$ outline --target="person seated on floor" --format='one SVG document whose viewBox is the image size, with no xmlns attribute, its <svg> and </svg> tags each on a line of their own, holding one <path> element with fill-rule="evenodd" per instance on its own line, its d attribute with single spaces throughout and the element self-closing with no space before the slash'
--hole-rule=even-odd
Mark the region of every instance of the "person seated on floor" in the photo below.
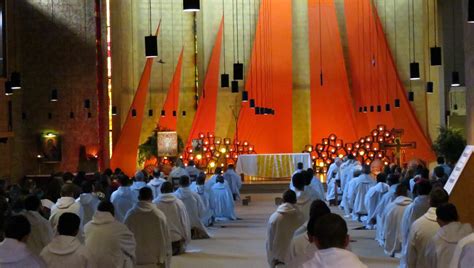
<svg viewBox="0 0 474 268">
<path fill-rule="evenodd" d="M 160 186 L 161 188 L 162 183 L 166 182 L 167 181 L 164 177 L 164 175 L 158 168 L 154 168 L 153 173 L 153 179 L 151 179 L 147 185 L 148 185 L 148 187 L 152 189 L 154 199 L 158 197 L 160 195 L 161 191 Z"/>
<path fill-rule="evenodd" d="M 108 201 L 103 201 L 99 203 L 97 210 L 92 219 L 84 228 L 85 240 L 85 246 L 93 255 L 98 267 L 133 267 L 135 259 L 135 253 L 136 243 L 133 233 L 122 223 L 116 220 L 114 216 L 114 205 Z"/>
<path fill-rule="evenodd" d="M 30 267 L 31 268 L 45 268 L 47 267 L 43 260 L 28 249 L 26 244 L 31 232 L 31 226 L 26 217 L 22 215 L 16 215 L 7 219 L 4 229 L 4 240 L 0 244 L 0 267 L 5 268 Z"/>
<path fill-rule="evenodd" d="M 297 199 L 295 191 L 288 190 L 283 193 L 283 202 L 271 216 L 270 216 L 267 227 L 266 254 L 268 263 L 270 267 L 275 267 L 278 265 L 285 265 L 288 261 L 290 257 L 290 244 L 296 229 L 304 223 L 304 219 L 303 215 L 296 206 Z"/>
<path fill-rule="evenodd" d="M 350 194 L 349 199 L 351 204 L 353 204 L 353 211 L 352 209 L 353 220 L 357 220 L 361 221 L 363 216 L 365 219 L 368 213 L 367 209 L 365 205 L 365 197 L 367 193 L 371 187 L 376 185 L 376 183 L 371 176 L 371 169 L 369 165 L 363 165 L 362 169 L 362 173 L 360 176 L 353 180 L 353 190 Z"/>
<path fill-rule="evenodd" d="M 309 215 L 311 204 L 316 199 L 306 187 L 306 176 L 305 172 L 299 172 L 301 173 L 296 173 L 293 177 L 293 184 L 295 188 L 295 192 L 297 197 L 297 201 L 296 206 L 303 214 L 304 220 L 305 222 L 309 220 Z"/>
<path fill-rule="evenodd" d="M 168 229 L 170 233 L 170 237 L 172 244 L 173 255 L 178 255 L 184 253 L 187 245 L 191 240 L 191 227 L 188 214 L 184 203 L 173 194 L 173 185 L 169 182 L 164 182 L 161 187 L 161 194 L 152 201 L 166 216 Z"/>
<path fill-rule="evenodd" d="M 48 220 L 43 217 L 40 213 L 42 205 L 41 204 L 41 200 L 35 195 L 29 195 L 24 201 L 24 206 L 25 210 L 21 214 L 27 218 L 31 226 L 31 232 L 26 243 L 27 247 L 35 254 L 39 255 L 41 251 L 52 239 L 54 234 L 51 225 Z"/>
<path fill-rule="evenodd" d="M 306 170 L 306 171 L 309 177 L 310 175 L 311 177 L 309 186 L 313 189 L 316 195 L 317 199 L 324 200 L 325 200 L 325 194 L 323 185 L 318 177 L 314 174 L 314 170 L 310 168 Z"/>
<path fill-rule="evenodd" d="M 199 175 L 201 171 L 197 168 L 196 169 L 195 162 L 193 160 L 189 160 L 188 164 L 185 169 L 188 173 L 190 177 L 190 179 L 193 183 L 196 180 Z"/>
<path fill-rule="evenodd" d="M 210 204 L 210 194 L 206 191 L 205 186 L 205 182 L 206 176 L 204 172 L 201 172 L 198 176 L 195 182 L 192 183 L 190 187 L 191 190 L 199 195 L 204 206 L 204 210 L 205 212 L 204 214 L 201 218 L 201 222 L 207 227 L 208 226 L 212 226 L 214 221 L 214 217 L 213 210 Z"/>
<path fill-rule="evenodd" d="M 210 204 L 213 209 L 213 213 L 216 220 L 220 220 L 224 221 L 229 220 L 236 220 L 237 218 L 235 215 L 234 204 L 234 200 L 232 196 L 225 186 L 224 182 L 225 180 L 223 176 L 218 176 L 216 180 L 218 182 L 212 186 L 210 196 Z"/>
<path fill-rule="evenodd" d="M 118 189 L 112 193 L 110 201 L 114 204 L 115 210 L 115 217 L 119 222 L 123 222 L 125 218 L 126 213 L 138 202 L 137 196 L 137 192 L 133 191 L 130 186 L 131 181 L 128 176 L 124 174 L 120 174 L 118 177 L 119 183 L 120 185 Z"/>
<path fill-rule="evenodd" d="M 390 188 L 386 182 L 387 175 L 384 173 L 379 173 L 377 176 L 377 184 L 371 187 L 368 191 L 366 195 L 364 200 L 366 209 L 368 214 L 367 219 L 366 229 L 373 229 L 375 221 L 371 221 L 372 218 L 373 220 L 376 207 L 379 202 L 384 194 L 388 192 Z"/>
<path fill-rule="evenodd" d="M 232 194 L 233 198 L 234 201 L 239 200 L 240 200 L 240 190 L 242 186 L 242 180 L 241 178 L 235 171 L 234 165 L 230 164 L 229 164 L 223 176 L 225 180 L 228 184 Z"/>
<path fill-rule="evenodd" d="M 449 201 L 449 194 L 442 188 L 436 187 L 432 189 L 430 196 L 430 207 L 426 213 L 411 225 L 408 237 L 406 254 L 403 255 L 400 264 L 400 268 L 407 267 L 411 268 L 418 267 L 429 267 L 426 261 L 425 252 L 427 246 L 440 227 L 437 221 L 436 208 Z"/>
<path fill-rule="evenodd" d="M 100 201 L 98 197 L 94 192 L 94 188 L 92 182 L 88 181 L 84 181 L 82 184 L 82 193 L 76 201 L 77 202 L 79 202 L 82 206 L 84 214 L 83 219 L 83 223 L 84 225 L 88 223 L 92 218 L 95 212 Z"/>
<path fill-rule="evenodd" d="M 81 220 L 77 214 L 65 212 L 59 218 L 57 228 L 58 235 L 54 237 L 52 241 L 43 249 L 40 255 L 42 257 L 49 268 L 78 267 L 96 267 L 96 263 L 91 254 L 86 248 L 76 237 L 79 231 Z"/>
<path fill-rule="evenodd" d="M 383 246 L 384 240 L 384 236 L 383 232 L 384 228 L 383 224 L 384 222 L 384 210 L 396 197 L 395 193 L 397 188 L 400 183 L 399 180 L 400 176 L 397 172 L 389 175 L 387 179 L 388 184 L 390 187 L 388 192 L 383 195 L 374 212 L 373 218 L 368 220 L 376 223 L 376 235 L 375 239 L 380 244 L 378 245 Z"/>
<path fill-rule="evenodd" d="M 51 213 L 49 221 L 55 231 L 58 223 L 59 217 L 64 213 L 68 212 L 76 214 L 81 220 L 81 227 L 82 225 L 82 221 L 84 213 L 81 203 L 77 202 L 75 198 L 76 190 L 76 186 L 70 183 L 62 185 L 61 192 L 61 198 L 59 198 L 55 204 L 51 209 Z"/>
<path fill-rule="evenodd" d="M 456 247 L 449 267 L 470 268 L 471 268 L 473 263 L 474 263 L 474 233 L 472 233 L 462 239 L 458 242 Z"/>
<path fill-rule="evenodd" d="M 137 195 L 140 189 L 147 186 L 146 180 L 146 176 L 143 170 L 137 170 L 134 176 L 132 185 L 130 187 L 131 190 L 135 191 Z"/>
<path fill-rule="evenodd" d="M 344 219 L 336 214 L 330 213 L 320 217 L 319 219 L 312 221 L 308 225 L 308 233 L 309 241 L 314 244 L 317 248 L 309 259 L 297 260 L 288 267 L 302 268 L 319 267 L 337 267 L 366 268 L 367 266 L 361 262 L 359 258 L 353 253 L 347 249 L 350 240 L 349 238 L 347 225 Z"/>
<path fill-rule="evenodd" d="M 205 207 L 201 200 L 201 197 L 197 193 L 192 191 L 189 187 L 190 181 L 188 176 L 182 176 L 179 180 L 179 188 L 174 192 L 175 196 L 181 200 L 184 204 L 188 213 L 189 218 L 191 226 L 191 233 L 192 239 L 204 239 L 209 238 L 209 234 L 207 233 L 207 229 L 201 221 L 201 219 L 206 212 Z"/>
<path fill-rule="evenodd" d="M 134 235 L 136 242 L 136 261 L 135 263 L 136 267 L 169 267 L 171 264 L 172 249 L 170 235 L 166 217 L 152 202 L 153 194 L 151 189 L 147 187 L 144 187 L 139 190 L 138 203 L 134 205 L 134 207 L 127 212 L 124 223 Z"/>
<path fill-rule="evenodd" d="M 457 244 L 463 238 L 472 233 L 472 226 L 468 223 L 464 224 L 460 222 L 456 207 L 450 203 L 446 203 L 439 206 L 436 210 L 437 221 L 441 228 L 437 232 L 430 242 L 428 244 L 426 248 L 425 253 L 429 267 L 436 268 L 440 268 L 449 267 L 452 258 Z"/>
<path fill-rule="evenodd" d="M 289 261 L 292 262 L 297 259 L 301 261 L 303 259 L 308 257 L 311 258 L 317 249 L 315 245 L 309 242 L 308 232 L 308 225 L 313 224 L 318 219 L 324 215 L 331 213 L 329 208 L 324 201 L 320 200 L 316 200 L 312 202 L 310 210 L 310 218 L 308 222 L 306 222 L 299 228 L 294 232 L 294 236 L 291 242 L 290 249 L 290 257 Z"/>
</svg>

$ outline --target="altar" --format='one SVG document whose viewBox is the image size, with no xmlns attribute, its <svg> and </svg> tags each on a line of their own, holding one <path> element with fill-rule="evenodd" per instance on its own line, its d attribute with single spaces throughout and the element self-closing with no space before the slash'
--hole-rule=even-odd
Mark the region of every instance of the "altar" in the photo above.
<svg viewBox="0 0 474 268">
<path fill-rule="evenodd" d="M 239 174 L 243 174 L 249 177 L 255 177 L 265 179 L 289 179 L 296 169 L 297 163 L 302 162 L 304 166 L 304 169 L 311 168 L 312 164 L 310 153 L 291 153 L 289 154 L 253 154 L 239 155 L 236 166 L 236 172 Z"/>
</svg>

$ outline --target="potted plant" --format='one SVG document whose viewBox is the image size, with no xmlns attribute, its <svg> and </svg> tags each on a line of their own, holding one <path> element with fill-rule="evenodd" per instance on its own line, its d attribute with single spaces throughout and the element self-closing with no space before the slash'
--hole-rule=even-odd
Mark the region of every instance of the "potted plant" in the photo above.
<svg viewBox="0 0 474 268">
<path fill-rule="evenodd" d="M 436 153 L 440 156 L 444 156 L 448 164 L 455 164 L 461 155 L 466 145 L 466 140 L 462 134 L 461 130 L 452 128 L 441 127 L 439 130 L 439 134 L 437 138 L 434 142 L 433 147 Z"/>
</svg>

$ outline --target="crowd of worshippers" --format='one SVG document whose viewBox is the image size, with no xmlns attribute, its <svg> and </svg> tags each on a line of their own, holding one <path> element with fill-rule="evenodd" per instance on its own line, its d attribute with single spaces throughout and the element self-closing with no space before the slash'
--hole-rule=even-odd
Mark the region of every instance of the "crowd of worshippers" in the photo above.
<svg viewBox="0 0 474 268">
<path fill-rule="evenodd" d="M 298 163 L 297 169 L 293 175 L 289 188 L 282 196 L 283 202 L 270 217 L 267 228 L 267 239 L 266 243 L 267 259 L 269 267 L 366 267 L 350 249 L 348 230 L 345 218 L 358 222 L 363 225 L 362 229 L 375 230 L 375 239 L 387 255 L 400 260 L 400 267 L 420 268 L 473 267 L 474 259 L 474 234 L 470 224 L 461 223 L 455 206 L 449 202 L 449 195 L 443 188 L 452 169 L 445 163 L 442 157 L 438 157 L 438 164 L 431 173 L 423 164 L 411 164 L 404 168 L 392 164 L 376 175 L 372 171 L 370 166 L 361 164 L 350 155 L 343 159 L 336 158 L 334 163 L 329 168 L 327 174 L 327 190 L 326 195 L 319 179 L 311 169 L 303 170 L 303 163 Z M 345 216 L 332 214 L 329 206 L 339 206 Z"/>
<path fill-rule="evenodd" d="M 22 185 L 10 185 L 6 191 L 0 192 L 0 231 L 3 240 L 0 244 L 0 267 L 170 267 L 172 256 L 185 253 L 186 247 L 192 239 L 209 239 L 208 227 L 217 221 L 235 220 L 234 203 L 239 197 L 241 178 L 230 164 L 224 173 L 221 168 L 217 168 L 214 175 L 207 180 L 205 174 L 196 168 L 192 162 L 186 167 L 178 160 L 176 164 L 168 176 L 156 168 L 150 176 L 144 171 L 138 171 L 131 179 L 118 168 L 113 172 L 109 169 L 102 174 L 96 174 L 93 179 L 87 179 L 83 171 L 76 174 L 66 173 L 59 177 L 52 178 L 45 190 L 35 186 L 31 181 Z"/>
</svg>

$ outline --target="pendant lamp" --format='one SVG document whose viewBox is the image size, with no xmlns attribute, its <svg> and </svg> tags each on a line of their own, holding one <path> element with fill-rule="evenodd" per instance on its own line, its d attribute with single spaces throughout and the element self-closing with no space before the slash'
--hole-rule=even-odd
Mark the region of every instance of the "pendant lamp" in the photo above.
<svg viewBox="0 0 474 268">
<path fill-rule="evenodd" d="M 245 91 L 245 89 L 242 93 L 242 102 L 248 102 L 249 98 L 248 97 L 248 91 Z"/>
<path fill-rule="evenodd" d="M 17 89 L 21 89 L 21 77 L 19 72 L 12 72 L 10 82 L 11 80 L 12 88 L 13 90 Z"/>
<path fill-rule="evenodd" d="M 413 62 L 411 63 L 410 64 L 410 80 L 420 80 L 420 72 L 419 63 L 417 62 Z"/>
<path fill-rule="evenodd" d="M 4 84 L 5 90 L 5 95 L 8 96 L 13 95 L 13 91 L 12 86 L 10 81 L 6 81 Z"/>
<path fill-rule="evenodd" d="M 250 99 L 249 106 L 251 108 L 255 108 L 255 99 Z"/>
<path fill-rule="evenodd" d="M 436 47 L 430 47 L 430 52 L 431 66 L 438 66 L 442 65 L 442 56 L 441 47 L 434 46 Z"/>
<path fill-rule="evenodd" d="M 370 112 L 374 112 L 374 106 L 372 104 L 370 107 Z"/>
<path fill-rule="evenodd" d="M 177 115 L 177 111 L 174 110 L 172 113 L 173 117 L 176 117 Z"/>
<path fill-rule="evenodd" d="M 136 117 L 137 114 L 136 109 L 132 109 L 131 113 L 132 117 Z"/>
<path fill-rule="evenodd" d="M 261 108 L 259 107 L 255 107 L 255 113 L 256 115 L 260 115 L 261 113 Z"/>
<path fill-rule="evenodd" d="M 388 102 L 385 106 L 385 110 L 388 112 L 391 111 L 391 106 Z"/>
<path fill-rule="evenodd" d="M 231 92 L 233 93 L 237 93 L 239 92 L 238 81 L 235 80 L 231 82 Z"/>
<path fill-rule="evenodd" d="M 165 110 L 161 110 L 161 117 L 165 117 L 166 115 L 166 114 Z"/>
<path fill-rule="evenodd" d="M 408 100 L 411 102 L 415 101 L 414 100 L 414 92 L 410 90 L 408 93 Z"/>
<path fill-rule="evenodd" d="M 89 109 L 91 105 L 90 102 L 89 98 L 88 100 L 87 98 L 84 102 L 84 108 Z"/>
<path fill-rule="evenodd" d="M 116 106 L 112 106 L 112 108 L 111 112 L 112 116 L 116 116 L 118 114 L 117 111 L 117 107 Z"/>
<path fill-rule="evenodd" d="M 363 107 L 359 107 L 359 113 L 362 113 L 363 111 Z"/>
<path fill-rule="evenodd" d="M 460 81 L 459 72 L 455 71 L 453 71 L 452 74 L 451 86 L 454 87 L 459 87 L 460 85 Z"/>
<path fill-rule="evenodd" d="M 186 12 L 196 12 L 200 11 L 200 0 L 183 0 L 183 11 Z"/>
<path fill-rule="evenodd" d="M 157 40 L 157 36 L 153 35 L 148 35 L 150 36 L 145 36 L 145 50 L 146 58 L 156 58 L 158 55 L 158 49 Z"/>
<path fill-rule="evenodd" d="M 394 107 L 396 108 L 400 108 L 400 98 L 399 100 L 398 98 L 394 100 Z"/>
<path fill-rule="evenodd" d="M 430 81 L 426 83 L 426 93 L 431 94 L 433 94 L 434 90 L 434 86 L 433 82 Z"/>
<path fill-rule="evenodd" d="M 233 76 L 234 80 L 243 80 L 243 64 L 238 62 L 233 64 Z"/>
<path fill-rule="evenodd" d="M 381 112 L 382 110 L 382 109 L 381 105 L 377 105 L 376 110 L 377 108 L 377 112 Z"/>
<path fill-rule="evenodd" d="M 186 116 L 186 111 L 182 111 L 182 116 Z"/>
<path fill-rule="evenodd" d="M 223 73 L 225 74 L 221 74 L 221 87 L 224 88 L 228 88 L 229 86 L 229 74 Z"/>
<path fill-rule="evenodd" d="M 468 14 L 467 23 L 472 23 L 470 24 L 474 23 L 474 0 L 468 0 Z"/>
<path fill-rule="evenodd" d="M 58 91 L 57 89 L 53 89 L 51 92 L 50 101 L 53 102 L 57 102 L 58 100 Z"/>
<path fill-rule="evenodd" d="M 368 109 L 367 110 L 367 106 L 364 106 L 363 108 L 363 112 L 366 113 L 367 113 Z"/>
<path fill-rule="evenodd" d="M 74 112 L 71 111 L 69 115 L 70 119 L 73 119 L 75 116 Z"/>
<path fill-rule="evenodd" d="M 153 116 L 153 109 L 149 109 L 148 112 L 148 116 L 151 117 Z"/>
</svg>

